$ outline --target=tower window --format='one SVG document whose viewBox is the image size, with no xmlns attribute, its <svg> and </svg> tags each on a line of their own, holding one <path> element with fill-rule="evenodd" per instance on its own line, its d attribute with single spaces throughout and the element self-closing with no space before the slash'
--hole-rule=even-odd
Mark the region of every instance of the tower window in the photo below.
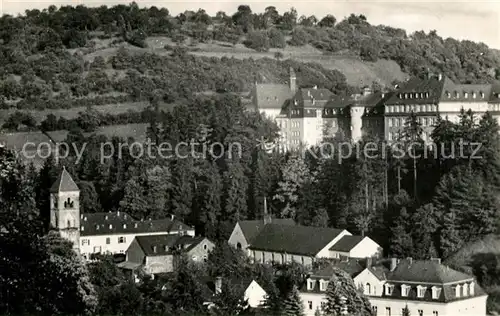
<svg viewBox="0 0 500 316">
<path fill-rule="evenodd" d="M 74 202 L 70 200 L 72 199 L 68 198 L 64 203 L 64 207 L 67 208 L 73 208 Z"/>
</svg>

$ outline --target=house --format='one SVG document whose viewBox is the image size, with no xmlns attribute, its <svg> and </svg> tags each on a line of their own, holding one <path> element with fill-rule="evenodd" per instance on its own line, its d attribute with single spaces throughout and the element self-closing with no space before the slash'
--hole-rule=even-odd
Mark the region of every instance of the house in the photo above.
<svg viewBox="0 0 500 316">
<path fill-rule="evenodd" d="M 206 298 L 207 302 L 211 303 L 206 305 L 213 305 L 214 296 L 222 292 L 223 286 L 222 287 L 223 282 L 227 282 L 228 285 L 234 293 L 235 295 L 239 296 L 248 303 L 248 307 L 255 308 L 262 308 L 266 300 L 267 293 L 261 285 L 257 281 L 252 278 L 238 277 L 236 276 L 225 280 L 219 277 L 214 280 L 216 281 L 209 281 L 205 283 L 209 290 L 210 296 Z"/>
<path fill-rule="evenodd" d="M 304 306 L 304 312 L 306 316 L 315 315 L 317 310 L 322 311 L 326 302 L 326 298 L 325 293 L 327 289 L 329 281 L 334 273 L 334 268 L 340 269 L 348 273 L 352 277 L 356 276 L 366 268 L 363 260 L 351 258 L 344 258 L 342 259 L 336 259 L 332 260 L 318 268 L 312 271 L 307 275 L 306 280 L 299 289 L 299 294 Z"/>
<path fill-rule="evenodd" d="M 194 228 L 186 225 L 171 216 L 170 218 L 153 220 L 138 220 L 124 212 L 80 213 L 80 191 L 77 185 L 64 167 L 59 176 L 50 189 L 50 228 L 59 231 L 62 237 L 72 242 L 74 250 L 79 253 L 86 259 L 90 259 L 93 254 L 124 254 L 136 236 L 162 235 L 166 234 L 195 236 Z"/>
<path fill-rule="evenodd" d="M 209 252 L 213 250 L 215 244 L 204 237 L 194 237 L 187 235 L 179 235 L 166 234 L 162 235 L 137 236 L 132 242 L 126 252 L 126 261 L 118 265 L 125 269 L 136 270 L 141 269 L 147 274 L 156 274 L 173 272 L 176 268 L 176 264 L 179 254 L 183 253 L 190 259 L 195 262 L 207 260 Z"/>
<path fill-rule="evenodd" d="M 340 258 L 344 257 L 355 258 L 378 257 L 382 255 L 382 248 L 374 241 L 370 238 L 366 236 L 359 236 L 345 235 L 329 249 L 330 253 L 330 258 Z"/>
<path fill-rule="evenodd" d="M 393 258 L 388 271 L 383 274 L 381 269 L 377 270 L 369 269 L 358 275 L 354 280 L 356 284 L 363 286 L 365 294 L 368 295 L 374 311 L 378 315 L 392 314 L 397 316 L 407 305 L 411 314 L 420 316 L 427 315 L 439 316 L 446 315 L 450 316 L 457 315 L 486 315 L 486 308 L 487 294 L 477 284 L 474 277 L 455 270 L 441 263 L 440 259 L 424 260 L 414 260 L 410 258 L 400 260 Z"/>
<path fill-rule="evenodd" d="M 402 315 L 403 308 L 408 307 L 411 315 L 424 316 L 486 315 L 486 305 L 487 295 L 477 284 L 473 277 L 464 273 L 452 269 L 442 264 L 439 259 L 423 260 L 414 260 L 410 258 L 402 260 L 391 258 L 387 267 L 386 262 L 382 261 L 374 265 L 370 259 L 366 260 L 365 264 L 357 267 L 352 263 L 343 268 L 353 277 L 354 282 L 370 300 L 374 315 Z M 313 315 L 317 309 L 321 310 L 326 301 L 326 292 L 330 275 L 328 268 L 310 274 L 300 294 L 305 306 L 305 316 Z"/>
<path fill-rule="evenodd" d="M 265 225 L 272 223 L 282 225 L 295 225 L 294 219 L 272 219 L 269 215 L 265 214 L 263 219 L 259 220 L 252 220 L 238 221 L 235 225 L 228 241 L 229 244 L 238 249 L 241 249 L 246 251 L 250 242 L 259 232 Z"/>
<path fill-rule="evenodd" d="M 256 262 L 264 263 L 269 262 L 279 263 L 296 262 L 305 265 L 311 265 L 316 259 L 323 258 L 335 258 L 337 252 L 331 251 L 332 247 L 345 237 L 353 235 L 346 230 L 341 229 L 314 227 L 295 225 L 283 225 L 270 223 L 264 226 L 252 240 L 248 248 L 248 252 L 251 258 Z M 365 243 L 362 239 L 362 247 L 368 256 L 379 254 L 381 249 L 379 245 L 367 239 Z"/>
</svg>

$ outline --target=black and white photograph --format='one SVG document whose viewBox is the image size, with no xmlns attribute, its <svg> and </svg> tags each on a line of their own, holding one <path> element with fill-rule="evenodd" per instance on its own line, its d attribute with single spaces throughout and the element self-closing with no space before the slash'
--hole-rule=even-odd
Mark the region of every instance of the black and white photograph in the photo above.
<svg viewBox="0 0 500 316">
<path fill-rule="evenodd" d="M 19 316 L 500 316 L 500 0 L 444 1 L 411 0 L 273 1 L 249 0 L 194 1 L 122 0 L 0 0 L 0 315 Z"/>
</svg>

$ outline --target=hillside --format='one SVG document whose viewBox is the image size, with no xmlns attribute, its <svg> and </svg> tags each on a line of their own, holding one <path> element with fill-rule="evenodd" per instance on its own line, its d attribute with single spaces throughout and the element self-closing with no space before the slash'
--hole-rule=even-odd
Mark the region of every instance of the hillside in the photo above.
<svg viewBox="0 0 500 316">
<path fill-rule="evenodd" d="M 138 115 L 148 109 L 152 102 L 161 109 L 170 109 L 176 104 L 182 104 L 200 93 L 221 93 L 230 92 L 246 96 L 255 82 L 287 83 L 289 67 L 296 69 L 298 85 L 324 87 L 338 94 L 350 94 L 366 84 L 376 89 L 391 88 L 393 84 L 428 69 L 442 72 L 457 82 L 493 82 L 500 72 L 500 58 L 498 52 L 490 49 L 485 44 L 441 38 L 434 32 L 419 32 L 409 35 L 403 30 L 383 25 L 371 25 L 365 16 L 353 14 L 339 22 L 331 14 L 321 19 L 314 17 L 301 17 L 293 10 L 280 14 L 271 7 L 263 13 L 255 13 L 247 6 L 240 6 L 237 12 L 230 14 L 220 12 L 214 17 L 209 17 L 202 8 L 196 12 L 188 11 L 175 17 L 170 15 L 167 9 L 147 8 L 142 9 L 134 3 L 110 8 L 67 7 L 28 11 L 26 16 L 13 17 L 3 16 L 0 21 L 0 125 L 14 115 L 18 115 L 5 128 L 9 133 L 27 128 L 36 129 L 51 114 L 77 123 L 78 115 L 90 106 L 104 117 L 100 124 L 146 123 L 149 115 Z"/>
</svg>

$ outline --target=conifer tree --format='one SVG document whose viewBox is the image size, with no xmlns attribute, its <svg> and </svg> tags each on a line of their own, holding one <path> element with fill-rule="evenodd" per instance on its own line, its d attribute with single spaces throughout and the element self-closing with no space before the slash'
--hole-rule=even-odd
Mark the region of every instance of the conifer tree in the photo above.
<svg viewBox="0 0 500 316">
<path fill-rule="evenodd" d="M 412 238 L 407 228 L 410 224 L 410 217 L 407 212 L 406 208 L 402 208 L 399 216 L 395 222 L 394 226 L 391 230 L 391 234 L 392 236 L 391 241 L 391 245 L 390 250 L 391 254 L 397 257 L 405 257 L 412 252 L 413 243 Z"/>
<path fill-rule="evenodd" d="M 446 212 L 443 217 L 441 230 L 440 233 L 440 247 L 442 255 L 442 258 L 446 258 L 460 249 L 464 242 L 465 241 L 461 238 L 461 234 L 458 228 L 457 221 L 458 220 L 455 209 L 452 208 Z"/>
<path fill-rule="evenodd" d="M 296 285 L 293 285 L 292 289 L 289 292 L 283 303 L 283 315 L 290 316 L 303 316 L 304 314 L 304 308 L 303 303 L 299 295 L 298 289 Z"/>
</svg>

